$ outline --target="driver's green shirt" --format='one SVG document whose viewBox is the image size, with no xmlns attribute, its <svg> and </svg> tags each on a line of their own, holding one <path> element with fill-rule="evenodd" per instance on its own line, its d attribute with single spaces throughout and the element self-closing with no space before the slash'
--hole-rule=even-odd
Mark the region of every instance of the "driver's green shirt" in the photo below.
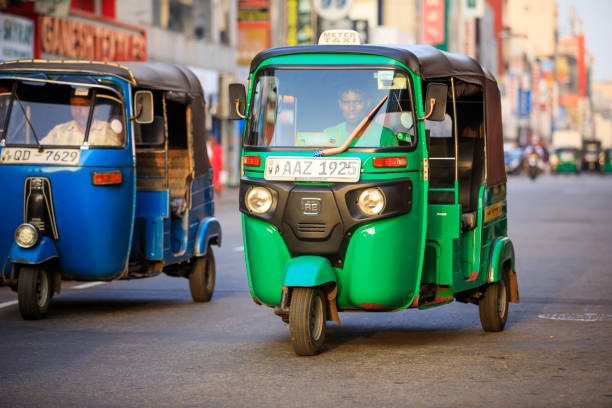
<svg viewBox="0 0 612 408">
<path fill-rule="evenodd" d="M 364 133 L 359 137 L 354 139 L 351 143 L 349 147 L 375 147 L 398 146 L 398 142 L 393 132 L 389 129 L 376 123 L 370 123 L 370 124 Z M 341 122 L 343 123 L 325 129 L 325 132 L 335 133 L 339 134 L 339 137 L 337 145 L 341 146 L 350 135 L 350 133 L 347 129 L 346 122 Z"/>
</svg>

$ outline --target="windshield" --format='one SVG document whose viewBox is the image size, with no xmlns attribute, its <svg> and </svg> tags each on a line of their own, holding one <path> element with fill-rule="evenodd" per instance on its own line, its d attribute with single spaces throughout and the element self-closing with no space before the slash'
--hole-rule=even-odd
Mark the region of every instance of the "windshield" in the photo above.
<svg viewBox="0 0 612 408">
<path fill-rule="evenodd" d="M 79 147 L 87 140 L 90 146 L 122 146 L 124 142 L 124 120 L 122 102 L 112 91 L 97 88 L 30 81 L 30 82 L 0 83 L 0 113 L 4 119 L 2 130 L 6 145 L 30 145 Z"/>
<path fill-rule="evenodd" d="M 254 86 L 245 145 L 253 146 L 286 147 L 336 147 L 342 145 L 354 129 L 386 95 L 387 99 L 361 135 L 353 140 L 349 147 L 391 147 L 404 146 L 411 147 L 416 144 L 411 85 L 408 75 L 389 69 L 263 69 L 258 75 Z"/>
</svg>

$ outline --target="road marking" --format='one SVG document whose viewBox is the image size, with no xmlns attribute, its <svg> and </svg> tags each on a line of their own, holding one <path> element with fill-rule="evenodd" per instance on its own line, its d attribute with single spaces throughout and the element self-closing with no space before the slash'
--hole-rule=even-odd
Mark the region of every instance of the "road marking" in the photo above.
<svg viewBox="0 0 612 408">
<path fill-rule="evenodd" d="M 234 250 L 232 251 L 237 252 L 243 252 L 244 250 L 244 246 L 239 246 L 232 249 Z"/>
<path fill-rule="evenodd" d="M 13 301 L 10 301 L 2 303 L 0 303 L 0 309 L 15 305 L 19 302 L 16 300 Z"/>
<path fill-rule="evenodd" d="M 594 322 L 601 321 L 612 320 L 612 315 L 607 314 L 591 313 L 552 313 L 550 314 L 539 314 L 537 318 L 550 320 L 571 321 Z"/>
<path fill-rule="evenodd" d="M 101 285 L 107 282 L 99 281 L 95 281 L 97 282 L 91 282 L 75 286 L 70 288 L 71 289 L 85 289 L 100 285 Z"/>
</svg>

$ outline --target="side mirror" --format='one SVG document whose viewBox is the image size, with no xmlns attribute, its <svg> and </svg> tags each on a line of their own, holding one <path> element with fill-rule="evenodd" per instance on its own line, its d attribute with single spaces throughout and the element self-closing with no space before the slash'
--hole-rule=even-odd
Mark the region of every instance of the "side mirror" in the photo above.
<svg viewBox="0 0 612 408">
<path fill-rule="evenodd" d="M 149 124 L 153 122 L 154 118 L 154 110 L 153 95 L 151 91 L 145 90 L 140 90 L 135 93 L 134 98 L 134 110 L 135 114 L 134 119 L 136 123 L 141 124 Z"/>
<path fill-rule="evenodd" d="M 444 121 L 446 112 L 446 108 L 448 87 L 446 84 L 438 83 L 428 83 L 424 108 L 425 116 L 419 119 L 423 120 L 425 119 L 433 121 Z"/>
<path fill-rule="evenodd" d="M 230 106 L 229 115 L 228 119 L 233 120 L 246 119 L 245 113 L 246 105 L 246 91 L 244 85 L 240 83 L 233 83 L 229 85 L 229 100 Z"/>
</svg>

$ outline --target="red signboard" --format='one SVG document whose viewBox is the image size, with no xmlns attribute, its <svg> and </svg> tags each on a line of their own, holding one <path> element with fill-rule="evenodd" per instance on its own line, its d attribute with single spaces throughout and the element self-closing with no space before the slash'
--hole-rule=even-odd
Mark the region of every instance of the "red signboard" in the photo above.
<svg viewBox="0 0 612 408">
<path fill-rule="evenodd" d="M 91 23 L 76 19 L 50 16 L 38 16 L 37 27 L 37 41 L 39 48 L 39 53 L 66 58 L 105 61 L 146 61 L 146 35 L 144 31 L 129 30 L 124 27 L 115 27 L 104 24 Z"/>
<path fill-rule="evenodd" d="M 271 39 L 270 14 L 270 4 L 269 0 L 240 0 L 238 3 L 238 22 L 237 26 L 238 30 L 238 65 L 248 65 L 254 56 L 260 51 L 270 47 Z"/>
<path fill-rule="evenodd" d="M 422 25 L 421 23 L 422 30 L 421 34 L 422 42 L 428 44 L 440 44 L 444 43 L 445 37 L 445 0 L 422 0 Z"/>
</svg>

